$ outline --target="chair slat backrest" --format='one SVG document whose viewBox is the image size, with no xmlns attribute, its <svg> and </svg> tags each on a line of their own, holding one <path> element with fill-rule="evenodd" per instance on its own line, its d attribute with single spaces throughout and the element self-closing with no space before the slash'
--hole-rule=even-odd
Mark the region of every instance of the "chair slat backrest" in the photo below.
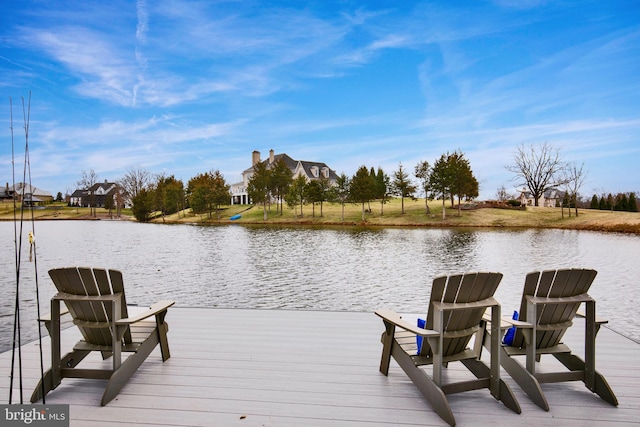
<svg viewBox="0 0 640 427">
<path fill-rule="evenodd" d="M 547 326 L 557 324 L 558 328 L 543 331 L 539 330 L 536 334 L 536 348 L 548 348 L 559 344 L 567 328 L 561 325 L 573 319 L 581 303 L 563 304 L 541 304 L 537 309 L 537 319 L 526 319 L 526 296 L 547 297 L 567 297 L 576 296 L 587 292 L 596 276 L 597 272 L 591 269 L 560 269 L 558 270 L 550 270 L 529 273 L 526 277 L 524 290 L 520 310 L 520 319 L 528 322 Z M 525 347 L 524 335 L 517 329 L 512 346 Z"/>
<path fill-rule="evenodd" d="M 437 277 L 433 282 L 425 329 L 434 329 L 434 302 L 459 303 L 466 303 L 480 301 L 493 296 L 502 278 L 502 273 L 489 273 L 479 272 Z M 485 309 L 467 309 L 444 313 L 444 328 L 445 332 L 459 331 L 477 326 L 481 321 Z M 444 339 L 443 355 L 447 356 L 459 353 L 465 350 L 474 333 L 470 333 L 461 337 Z M 423 344 L 420 355 L 431 355 L 431 350 L 428 345 Z"/>
<path fill-rule="evenodd" d="M 68 267 L 49 270 L 49 274 L 58 291 L 79 296 L 103 296 L 121 293 L 121 318 L 127 317 L 127 311 L 121 271 L 113 270 L 96 269 L 88 268 Z M 112 311 L 111 302 L 97 301 L 64 301 L 71 315 L 76 320 L 109 323 L 112 319 Z M 79 327 L 85 341 L 92 344 L 108 346 L 112 344 L 112 336 L 110 327 Z M 130 331 L 126 331 L 124 338 L 125 343 L 131 343 Z"/>
</svg>

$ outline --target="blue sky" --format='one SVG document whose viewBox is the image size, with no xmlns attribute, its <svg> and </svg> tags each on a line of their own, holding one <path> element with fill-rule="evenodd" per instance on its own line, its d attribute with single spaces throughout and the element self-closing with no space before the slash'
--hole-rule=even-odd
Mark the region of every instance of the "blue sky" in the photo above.
<svg viewBox="0 0 640 427">
<path fill-rule="evenodd" d="M 12 182 L 9 97 L 12 101 L 16 179 L 21 182 L 25 144 L 22 99 L 31 96 L 29 152 L 32 183 L 52 193 L 73 191 L 83 171 L 95 170 L 99 180 L 117 180 L 133 167 L 174 176 L 186 182 L 196 174 L 219 169 L 229 184 L 240 180 L 242 170 L 250 166 L 251 151 L 286 153 L 295 159 L 325 162 L 339 173 L 354 174 L 359 166 L 381 167 L 390 175 L 401 163 L 410 173 L 421 159 L 432 163 L 442 154 L 459 149 L 466 155 L 480 184 L 480 199 L 493 198 L 502 185 L 512 192 L 515 183 L 504 165 L 511 164 L 517 146 L 546 142 L 558 148 L 565 160 L 583 164 L 589 172 L 581 193 L 640 191 L 640 3 L 636 1 L 539 1 L 535 0 L 457 1 L 235 1 L 16 1 L 3 3 L 0 19 L 0 180 Z"/>
</svg>

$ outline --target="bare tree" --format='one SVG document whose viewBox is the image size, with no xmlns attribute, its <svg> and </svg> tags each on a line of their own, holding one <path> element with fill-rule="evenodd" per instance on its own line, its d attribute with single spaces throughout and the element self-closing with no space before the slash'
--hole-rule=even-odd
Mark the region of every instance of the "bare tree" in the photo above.
<svg viewBox="0 0 640 427">
<path fill-rule="evenodd" d="M 504 185 L 503 185 L 497 190 L 496 195 L 497 200 L 501 202 L 505 202 L 511 198 L 513 197 L 507 192 L 507 191 Z"/>
<path fill-rule="evenodd" d="M 140 191 L 147 188 L 152 183 L 152 174 L 148 171 L 139 166 L 133 167 L 127 170 L 126 174 L 119 180 L 118 184 L 124 193 L 125 198 L 129 199 L 129 203 L 138 195 Z"/>
<path fill-rule="evenodd" d="M 584 162 L 578 166 L 575 162 L 570 162 L 562 169 L 562 179 L 567 193 L 569 193 L 569 216 L 571 216 L 571 202 L 574 205 L 576 218 L 578 215 L 577 199 L 578 193 L 584 182 L 588 173 L 588 171 L 584 169 Z"/>
<path fill-rule="evenodd" d="M 77 183 L 79 188 L 87 190 L 88 192 L 90 211 L 92 215 L 96 216 L 96 204 L 95 195 L 91 188 L 96 184 L 98 180 L 98 176 L 96 172 L 92 169 L 88 172 L 83 169 L 81 179 Z"/>
<path fill-rule="evenodd" d="M 539 206 L 539 200 L 547 190 L 557 187 L 564 183 L 560 174 L 564 167 L 564 163 L 557 149 L 545 142 L 541 144 L 526 146 L 522 145 L 518 147 L 514 157 L 514 164 L 506 166 L 506 169 L 516 174 L 517 186 L 525 186 L 531 193 L 534 199 L 535 206 Z"/>
</svg>

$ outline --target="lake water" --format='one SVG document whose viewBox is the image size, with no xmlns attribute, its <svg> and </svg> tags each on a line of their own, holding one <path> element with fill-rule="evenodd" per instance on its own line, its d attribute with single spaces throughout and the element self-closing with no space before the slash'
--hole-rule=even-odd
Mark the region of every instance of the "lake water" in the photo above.
<svg viewBox="0 0 640 427">
<path fill-rule="evenodd" d="M 123 221 L 39 221 L 24 225 L 20 273 L 20 290 L 23 344 L 36 337 L 35 283 L 37 279 L 43 313 L 48 312 L 49 299 L 56 291 L 46 272 L 52 267 L 85 266 L 120 269 L 124 274 L 128 302 L 143 305 L 162 299 L 174 299 L 177 307 L 213 307 L 234 308 L 369 311 L 386 306 L 407 314 L 424 312 L 428 303 L 431 281 L 435 276 L 468 271 L 498 271 L 505 274 L 496 294 L 505 314 L 518 309 L 525 275 L 530 271 L 570 267 L 595 268 L 599 273 L 589 293 L 597 300 L 597 315 L 609 319 L 611 328 L 640 341 L 640 322 L 635 314 L 640 303 L 638 293 L 640 236 L 564 230 L 513 230 L 406 228 L 307 228 L 142 224 Z M 0 301 L 0 352 L 11 348 L 16 280 L 16 263 L 13 222 L 2 222 L 0 233 L 5 244 L 0 247 L 0 285 L 5 296 Z M 37 254 L 35 262 L 29 262 L 28 232 L 35 228 Z"/>
</svg>

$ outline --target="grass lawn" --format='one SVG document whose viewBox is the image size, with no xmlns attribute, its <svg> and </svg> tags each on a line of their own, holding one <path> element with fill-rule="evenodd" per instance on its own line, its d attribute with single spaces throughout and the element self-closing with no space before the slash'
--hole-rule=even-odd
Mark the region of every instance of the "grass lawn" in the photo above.
<svg viewBox="0 0 640 427">
<path fill-rule="evenodd" d="M 404 213 L 402 213 L 402 203 L 400 199 L 393 199 L 383 205 L 374 201 L 370 205 L 365 205 L 366 213 L 362 220 L 362 204 L 345 204 L 344 209 L 340 204 L 323 203 L 322 212 L 319 203 L 314 207 L 305 204 L 301 215 L 299 205 L 295 211 L 285 206 L 281 215 L 275 205 L 267 206 L 267 221 L 264 220 L 264 211 L 262 206 L 237 205 L 224 207 L 220 214 L 220 221 L 213 213 L 213 219 L 209 219 L 207 215 L 195 215 L 188 211 L 165 218 L 165 222 L 262 224 L 299 225 L 385 226 L 431 227 L 512 227 L 535 228 L 560 228 L 635 233 L 640 234 L 640 213 L 603 211 L 586 209 L 579 209 L 578 216 L 572 210 L 570 218 L 568 210 L 564 208 L 564 218 L 561 208 L 529 207 L 525 210 L 486 208 L 457 211 L 447 201 L 444 220 L 441 201 L 429 201 L 430 214 L 426 214 L 425 199 L 412 200 L 404 199 Z M 237 214 L 241 215 L 240 219 L 231 222 L 230 217 Z M 162 219 L 154 219 L 154 222 L 162 222 Z"/>
<path fill-rule="evenodd" d="M 441 201 L 429 201 L 430 214 L 426 214 L 425 199 L 412 200 L 404 199 L 404 214 L 401 199 L 393 199 L 382 205 L 377 201 L 365 206 L 366 212 L 362 220 L 362 204 L 345 204 L 343 217 L 343 205 L 328 203 L 304 206 L 301 215 L 299 206 L 294 210 L 285 206 L 281 215 L 275 204 L 267 207 L 267 221 L 264 220 L 263 206 L 236 205 L 222 207 L 219 221 L 214 211 L 212 220 L 206 215 L 195 215 L 189 209 L 163 218 L 157 217 L 151 221 L 156 223 L 251 224 L 336 226 L 394 226 L 417 227 L 503 227 L 526 228 L 555 228 L 604 231 L 640 234 L 640 213 L 580 209 L 577 218 L 573 210 L 570 217 L 568 210 L 564 208 L 564 217 L 561 208 L 529 207 L 525 210 L 486 208 L 457 211 L 447 201 L 444 220 Z M 37 219 L 42 220 L 70 220 L 111 219 L 134 220 L 130 210 L 124 210 L 119 218 L 112 212 L 99 208 L 95 217 L 91 215 L 89 208 L 75 208 L 60 204 L 52 204 L 32 211 L 16 212 L 15 218 L 19 219 L 22 214 L 25 220 Z M 3 202 L 0 206 L 0 220 L 14 220 L 13 204 Z M 230 217 L 237 214 L 241 215 L 240 219 L 231 222 Z"/>
</svg>

